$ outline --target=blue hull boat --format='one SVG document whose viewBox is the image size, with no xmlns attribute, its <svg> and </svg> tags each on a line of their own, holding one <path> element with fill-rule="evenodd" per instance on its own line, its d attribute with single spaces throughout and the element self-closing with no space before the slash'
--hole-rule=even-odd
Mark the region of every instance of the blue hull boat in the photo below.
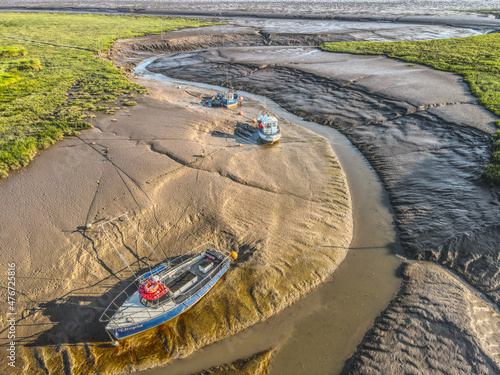
<svg viewBox="0 0 500 375">
<path fill-rule="evenodd" d="M 210 99 L 206 99 L 205 103 L 208 107 L 219 106 L 229 108 L 233 108 L 242 105 L 243 98 L 238 95 L 238 93 L 230 91 L 228 91 L 223 94 L 219 93 L 217 94 Z"/>
<path fill-rule="evenodd" d="M 171 320 L 175 318 L 193 306 L 208 293 L 228 270 L 232 262 L 236 257 L 236 253 L 217 250 L 213 243 L 207 242 L 190 251 L 189 253 L 179 257 L 169 263 L 164 263 L 138 277 L 119 294 L 111 303 L 102 315 L 100 321 L 106 324 L 105 328 L 116 344 L 120 340 L 145 331 Z M 108 233 L 104 230 L 110 241 Z"/>
</svg>

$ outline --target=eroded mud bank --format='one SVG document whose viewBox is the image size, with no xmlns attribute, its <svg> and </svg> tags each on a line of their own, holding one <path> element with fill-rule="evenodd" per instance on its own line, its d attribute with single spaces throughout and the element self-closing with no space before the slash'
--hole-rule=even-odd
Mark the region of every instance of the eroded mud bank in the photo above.
<svg viewBox="0 0 500 375">
<path fill-rule="evenodd" d="M 445 23 L 436 22 L 431 18 L 417 18 L 406 23 L 400 22 L 386 22 L 382 23 L 377 20 L 368 20 L 356 17 L 344 21 L 304 19 L 294 20 L 283 19 L 263 20 L 252 18 L 243 18 L 229 21 L 229 25 L 221 25 L 196 29 L 187 29 L 170 32 L 160 36 L 156 35 L 140 37 L 129 40 L 119 40 L 105 55 L 112 59 L 115 65 L 127 71 L 131 71 L 136 64 L 147 57 L 157 55 L 162 52 L 167 53 L 188 51 L 219 47 L 272 46 L 317 46 L 325 42 L 346 41 L 383 41 L 416 40 L 461 37 L 476 35 L 488 32 L 500 26 L 500 21 L 474 18 L 464 18 L 472 23 L 464 23 L 464 19 L 456 20 L 447 19 Z"/>
<path fill-rule="evenodd" d="M 249 358 L 238 360 L 229 364 L 225 364 L 214 367 L 192 375 L 216 375 L 214 374 L 223 375 L 265 375 L 270 373 L 268 371 L 270 359 L 271 361 L 272 350 L 268 350 L 257 354 Z"/>
<path fill-rule="evenodd" d="M 494 373 L 499 369 L 498 347 L 500 339 L 497 334 L 499 318 L 497 308 L 484 301 L 469 286 L 474 287 L 496 305 L 499 300 L 498 246 L 499 230 L 497 222 L 500 204 L 498 189 L 486 186 L 479 176 L 489 157 L 494 116 L 480 107 L 460 78 L 454 75 L 379 57 L 331 55 L 307 48 L 240 47 L 211 49 L 187 54 L 170 55 L 159 59 L 149 67 L 153 71 L 181 79 L 228 85 L 267 96 L 299 116 L 340 129 L 360 149 L 380 175 L 390 196 L 405 253 L 411 258 L 438 262 L 461 277 L 451 276 L 440 268 L 425 264 L 408 266 L 405 270 L 408 283 L 399 296 L 381 316 L 347 367 L 346 371 L 398 372 L 410 370 L 411 364 L 426 361 L 428 371 Z M 440 317 L 448 305 L 450 295 L 467 311 L 455 311 L 448 317 Z M 458 354 L 453 345 L 443 348 L 452 339 L 469 348 Z M 389 347 L 397 342 L 400 349 L 392 356 Z M 417 306 L 405 300 L 410 295 L 421 302 Z M 438 290 L 426 290 L 426 283 L 438 286 Z M 429 347 L 441 354 L 429 357 Z M 452 361 L 443 361 L 453 351 Z"/>
<path fill-rule="evenodd" d="M 0 214 L 7 251 L 1 254 L 2 260 L 15 259 L 19 268 L 32 273 L 18 285 L 23 294 L 17 305 L 24 315 L 17 331 L 26 339 L 19 347 L 19 373 L 117 373 L 149 368 L 186 355 L 203 346 L 229 336 L 273 315 L 311 290 L 335 270 L 344 258 L 352 236 L 351 204 L 345 176 L 336 157 L 327 141 L 293 124 L 282 124 L 287 133 L 276 147 L 269 147 L 237 135 L 236 127 L 243 119 L 232 111 L 215 111 L 199 105 L 199 99 L 190 92 L 150 84 L 151 95 L 138 99 L 138 106 L 95 120 L 95 127 L 78 138 L 70 138 L 41 154 L 30 167 L 16 174 L 1 185 L 2 195 L 10 197 Z M 98 319 L 103 309 L 130 280 L 130 275 L 97 225 L 101 219 L 112 217 L 126 211 L 149 243 L 156 247 L 158 241 L 166 251 L 188 249 L 208 240 L 239 253 L 239 261 L 206 297 L 186 313 L 169 323 L 122 341 L 120 347 L 112 347 Z M 138 274 L 149 269 L 143 259 L 145 247 L 139 248 L 132 229 L 120 226 L 113 237 L 123 242 L 126 260 Z M 31 212 L 17 221 L 8 221 L 17 212 Z M 85 229 L 86 222 L 95 224 L 93 229 Z M 245 110 L 251 116 L 252 107 L 248 105 Z M 257 103 L 254 116 L 262 109 Z"/>
<path fill-rule="evenodd" d="M 307 48 L 249 47 L 245 48 L 222 48 L 195 53 L 172 55 L 157 59 L 148 69 L 178 78 L 187 78 L 214 84 L 225 84 L 270 97 L 290 111 L 309 120 L 333 126 L 343 132 L 363 153 L 378 172 L 388 191 L 393 205 L 405 253 L 412 258 L 436 261 L 454 270 L 496 302 L 500 283 L 497 256 L 499 197 L 498 190 L 484 185 L 479 176 L 489 157 L 494 116 L 480 107 L 457 76 L 383 58 L 330 54 Z"/>
<path fill-rule="evenodd" d="M 464 287 L 463 283 L 454 276 L 440 267 L 429 263 L 406 263 L 403 267 L 404 284 L 397 298 L 393 301 L 365 337 L 357 352 L 348 362 L 342 374 L 379 373 L 385 374 L 416 373 L 434 373 L 495 374 L 499 372 L 500 354 L 498 347 L 500 340 L 500 315 L 498 311 L 477 294 Z"/>
</svg>

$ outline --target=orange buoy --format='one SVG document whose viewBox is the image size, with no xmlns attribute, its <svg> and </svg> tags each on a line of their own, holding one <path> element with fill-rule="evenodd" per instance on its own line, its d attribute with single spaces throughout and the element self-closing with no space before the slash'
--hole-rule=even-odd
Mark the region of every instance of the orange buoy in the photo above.
<svg viewBox="0 0 500 375">
<path fill-rule="evenodd" d="M 239 114 L 240 116 L 244 114 L 243 113 L 242 111 L 239 111 Z"/>
<path fill-rule="evenodd" d="M 236 252 L 234 251 L 233 250 L 230 254 L 230 257 L 235 260 L 237 260 L 238 256 Z"/>
<path fill-rule="evenodd" d="M 252 120 L 253 123 L 256 123 L 257 121 L 254 117 Z"/>
</svg>

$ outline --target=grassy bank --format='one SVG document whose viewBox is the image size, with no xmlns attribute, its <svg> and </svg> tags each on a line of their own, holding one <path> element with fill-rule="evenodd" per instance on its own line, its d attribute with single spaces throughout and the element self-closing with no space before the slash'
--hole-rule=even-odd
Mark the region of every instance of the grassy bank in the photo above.
<svg viewBox="0 0 500 375">
<path fill-rule="evenodd" d="M 9 171 L 23 166 L 35 156 L 38 149 L 46 148 L 65 135 L 72 134 L 90 126 L 85 120 L 95 111 L 108 109 L 109 104 L 120 98 L 123 104 L 133 104 L 132 97 L 144 88 L 129 82 L 120 70 L 113 67 L 111 63 L 98 57 L 98 53 L 104 51 L 118 38 L 125 38 L 188 27 L 196 27 L 209 24 L 205 21 L 177 18 L 104 15 L 93 15 L 34 13 L 0 13 L 0 116 L 0 177 L 5 177 Z"/>
<path fill-rule="evenodd" d="M 500 35 L 495 33 L 486 35 L 455 39 L 409 42 L 345 42 L 324 44 L 320 48 L 326 51 L 365 54 L 384 55 L 414 63 L 424 64 L 440 70 L 444 70 L 456 73 L 462 76 L 471 89 L 472 94 L 476 96 L 481 104 L 496 115 L 500 116 Z M 493 152 L 490 163 L 482 173 L 485 180 L 491 184 L 500 186 L 500 130 L 494 136 Z M 500 120 L 496 124 L 500 128 Z"/>
</svg>

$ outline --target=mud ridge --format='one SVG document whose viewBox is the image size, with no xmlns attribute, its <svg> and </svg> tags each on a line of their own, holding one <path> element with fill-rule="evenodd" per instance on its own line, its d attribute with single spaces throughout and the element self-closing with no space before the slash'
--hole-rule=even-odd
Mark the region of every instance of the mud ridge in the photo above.
<svg viewBox="0 0 500 375">
<path fill-rule="evenodd" d="M 115 64 L 125 71 L 131 72 L 137 63 L 147 55 L 155 55 L 163 53 L 175 53 L 191 51 L 195 51 L 208 48 L 227 47 L 231 46 L 235 47 L 256 46 L 317 46 L 323 43 L 338 41 L 353 41 L 356 39 L 348 34 L 342 35 L 334 35 L 326 34 L 322 35 L 314 34 L 267 34 L 257 30 L 255 33 L 241 34 L 209 35 L 200 35 L 189 37 L 175 37 L 169 36 L 169 39 L 163 40 L 159 38 L 143 37 L 135 38 L 133 43 L 125 46 L 119 42 L 112 47 L 109 51 L 101 52 L 101 56 L 112 59 Z M 124 55 L 128 55 L 136 53 L 139 57 L 134 60 L 122 58 Z"/>
<path fill-rule="evenodd" d="M 376 321 L 374 326 L 367 334 L 353 357 L 347 363 L 342 374 L 357 374 L 375 371 L 379 373 L 449 373 L 451 368 L 460 373 L 485 374 L 500 373 L 500 352 L 497 344 L 500 339 L 500 313 L 472 291 L 463 286 L 461 282 L 441 268 L 428 263 L 415 262 L 404 264 L 402 272 L 405 281 L 398 295 L 384 312 Z"/>
<path fill-rule="evenodd" d="M 265 375 L 269 374 L 268 368 L 270 363 L 273 350 L 268 350 L 257 354 L 256 354 L 248 358 L 240 359 L 229 364 L 225 364 L 217 366 L 211 368 L 192 375 L 261 375 Z"/>
</svg>

